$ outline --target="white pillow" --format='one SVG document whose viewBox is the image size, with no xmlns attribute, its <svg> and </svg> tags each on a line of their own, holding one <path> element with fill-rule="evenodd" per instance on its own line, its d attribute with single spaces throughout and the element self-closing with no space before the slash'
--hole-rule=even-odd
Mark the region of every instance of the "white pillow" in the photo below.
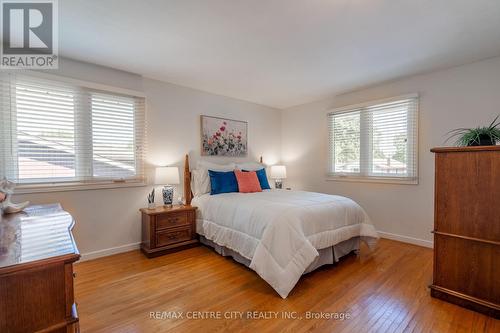
<svg viewBox="0 0 500 333">
<path fill-rule="evenodd" d="M 204 169 L 216 171 L 231 171 L 235 169 L 235 163 L 221 164 L 214 163 L 202 160 L 197 161 L 197 169 Z"/>
<path fill-rule="evenodd" d="M 202 176 L 204 169 L 195 169 L 191 171 L 191 189 L 194 196 L 199 196 L 205 193 L 207 193 L 205 190 L 207 186 L 206 181 Z M 210 183 L 208 178 L 208 186 L 210 192 Z"/>
<path fill-rule="evenodd" d="M 236 168 L 240 170 L 252 171 L 256 171 L 262 169 L 266 167 L 264 164 L 255 162 L 247 162 L 245 163 L 240 163 L 236 164 Z"/>
<path fill-rule="evenodd" d="M 211 192 L 210 182 L 210 178 L 208 174 L 208 170 L 217 171 L 232 171 L 235 169 L 236 165 L 233 163 L 222 165 L 208 162 L 204 161 L 198 161 L 197 169 L 191 171 L 191 188 L 194 196 L 198 196 L 207 193 Z"/>
</svg>

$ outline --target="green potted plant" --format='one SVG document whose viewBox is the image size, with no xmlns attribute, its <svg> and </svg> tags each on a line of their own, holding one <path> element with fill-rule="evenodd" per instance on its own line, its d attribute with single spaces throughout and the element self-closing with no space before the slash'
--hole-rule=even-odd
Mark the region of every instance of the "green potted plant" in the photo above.
<svg viewBox="0 0 500 333">
<path fill-rule="evenodd" d="M 478 127 L 470 129 L 463 128 L 455 129 L 446 134 L 451 134 L 450 135 L 446 142 L 453 138 L 457 138 L 455 142 L 455 146 L 483 146 L 496 145 L 496 141 L 500 141 L 500 122 L 498 119 L 500 115 L 498 115 L 491 123 L 488 127 Z"/>
</svg>

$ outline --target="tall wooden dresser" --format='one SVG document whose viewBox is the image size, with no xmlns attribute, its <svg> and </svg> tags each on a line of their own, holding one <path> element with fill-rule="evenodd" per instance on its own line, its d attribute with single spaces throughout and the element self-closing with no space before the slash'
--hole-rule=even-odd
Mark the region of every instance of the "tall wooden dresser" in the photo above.
<svg viewBox="0 0 500 333">
<path fill-rule="evenodd" d="M 76 306 L 74 302 L 73 275 L 73 264 L 80 257 L 71 233 L 74 222 L 72 216 L 63 210 L 59 204 L 49 205 L 30 206 L 22 213 L 0 216 L 0 332 L 5 333 L 49 332 L 66 333 L 79 331 Z"/>
<path fill-rule="evenodd" d="M 482 146 L 481 147 L 435 148 L 430 150 L 435 153 L 435 214 L 434 237 L 434 269 L 433 282 L 430 287 L 432 296 L 500 319 L 500 146 Z"/>
</svg>

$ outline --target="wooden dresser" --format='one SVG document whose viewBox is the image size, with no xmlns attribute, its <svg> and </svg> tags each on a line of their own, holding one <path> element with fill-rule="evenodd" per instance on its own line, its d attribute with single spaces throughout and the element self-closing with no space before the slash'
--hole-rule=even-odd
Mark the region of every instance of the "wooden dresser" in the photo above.
<svg viewBox="0 0 500 333">
<path fill-rule="evenodd" d="M 78 260 L 80 256 L 71 233 L 74 221 L 71 215 L 63 210 L 59 204 L 50 205 L 30 206 L 21 213 L 2 216 L 0 222 L 0 332 L 4 333 L 51 332 L 79 332 L 78 317 L 74 300 L 73 277 L 73 263 Z"/>
<path fill-rule="evenodd" d="M 142 236 L 141 251 L 148 257 L 153 257 L 167 253 L 198 245 L 198 240 L 196 234 L 196 207 L 188 205 L 175 205 L 171 207 L 162 206 L 151 209 L 145 208 L 141 209 L 142 217 Z"/>
<path fill-rule="evenodd" d="M 435 214 L 434 237 L 434 270 L 433 283 L 430 287 L 433 296 L 500 319 L 500 146 L 482 146 L 483 147 L 435 148 L 431 150 L 435 155 Z"/>
</svg>

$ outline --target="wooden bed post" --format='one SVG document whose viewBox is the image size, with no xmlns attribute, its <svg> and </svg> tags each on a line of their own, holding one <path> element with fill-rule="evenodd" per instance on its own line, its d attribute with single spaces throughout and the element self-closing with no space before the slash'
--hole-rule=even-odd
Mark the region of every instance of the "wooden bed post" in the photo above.
<svg viewBox="0 0 500 333">
<path fill-rule="evenodd" d="M 191 176 L 189 164 L 189 155 L 187 154 L 185 155 L 184 174 L 184 193 L 186 205 L 190 205 L 191 203 L 192 198 L 191 183 Z"/>
</svg>

